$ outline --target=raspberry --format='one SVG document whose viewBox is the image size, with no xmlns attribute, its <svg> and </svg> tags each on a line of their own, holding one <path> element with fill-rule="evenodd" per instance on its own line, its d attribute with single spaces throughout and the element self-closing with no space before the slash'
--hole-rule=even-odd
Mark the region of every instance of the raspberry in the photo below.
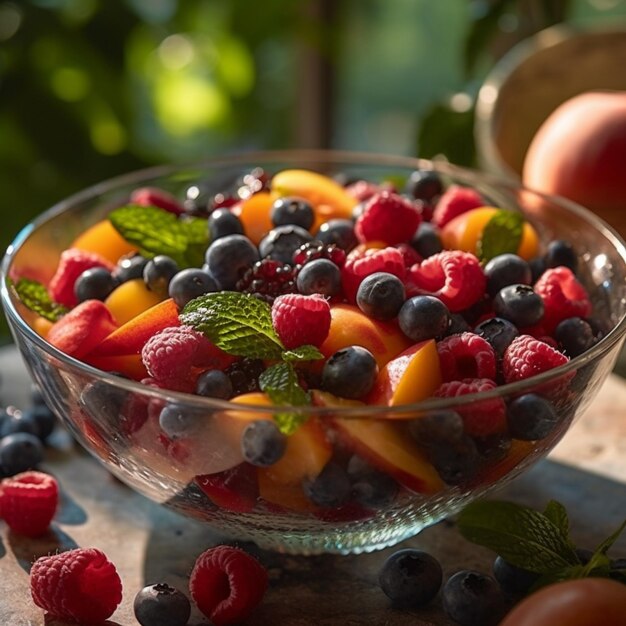
<svg viewBox="0 0 626 626">
<path fill-rule="evenodd" d="M 192 571 L 189 582 L 191 595 L 201 612 L 208 617 L 215 626 L 221 626 L 241 622 L 247 617 L 262 600 L 268 585 L 268 571 L 252 556 L 238 548 L 222 545 L 207 550 L 199 556 Z"/>
<path fill-rule="evenodd" d="M 30 573 L 31 593 L 35 604 L 55 617 L 90 624 L 103 622 L 112 615 L 122 599 L 122 584 L 115 567 L 100 550 L 93 548 L 79 548 L 58 554 L 39 558 L 33 565 Z"/>
<path fill-rule="evenodd" d="M 58 503 L 58 483 L 51 475 L 35 471 L 27 471 L 3 480 L 0 486 L 0 515 L 14 532 L 33 537 L 43 534 L 47 529 L 56 511 Z"/>
<path fill-rule="evenodd" d="M 570 317 L 577 317 L 586 318 L 591 314 L 592 306 L 587 293 L 584 287 L 569 268 L 562 266 L 548 269 L 538 278 L 533 290 L 543 299 L 544 307 L 543 325 L 549 333 L 553 332 L 558 323 Z"/>
<path fill-rule="evenodd" d="M 98 345 L 111 333 L 118 328 L 109 310 L 103 302 L 96 300 L 87 300 L 77 306 L 57 321 L 51 328 L 46 337 L 47 341 L 65 353 L 78 359 L 82 358 Z"/>
<path fill-rule="evenodd" d="M 482 337 L 469 331 L 459 334 L 454 334 L 440 341 L 437 345 L 443 379 L 446 382 L 471 378 L 495 379 L 496 373 L 496 359 L 493 347 Z"/>
<path fill-rule="evenodd" d="M 150 376 L 159 384 L 179 386 L 184 382 L 194 384 L 190 379 L 193 367 L 209 367 L 219 369 L 234 360 L 215 346 L 201 333 L 188 326 L 167 327 L 151 337 L 144 346 L 141 353 L 143 363 Z M 189 385 L 184 385 L 182 390 L 186 390 Z"/>
<path fill-rule="evenodd" d="M 508 383 L 526 379 L 564 364 L 569 361 L 568 357 L 546 343 L 529 335 L 521 335 L 513 340 L 505 352 L 503 362 L 503 372 L 505 380 Z"/>
<path fill-rule="evenodd" d="M 294 269 L 291 265 L 275 260 L 267 258 L 256 262 L 252 267 L 248 269 L 237 283 L 235 288 L 239 291 L 253 294 L 270 303 L 279 295 L 297 292 L 294 273 Z"/>
<path fill-rule="evenodd" d="M 360 248 L 355 249 L 349 253 L 342 271 L 342 281 L 344 293 L 349 302 L 355 303 L 359 285 L 366 276 L 376 272 L 386 272 L 394 275 L 404 281 L 406 270 L 402 253 L 398 249 L 391 247 L 380 249 L 370 249 L 364 250 Z"/>
<path fill-rule="evenodd" d="M 289 349 L 308 344 L 319 347 L 328 336 L 331 320 L 330 306 L 323 297 L 316 295 L 307 296 L 299 294 L 289 294 L 280 296 L 275 299 L 271 312 L 273 326 L 285 347 Z"/>
<path fill-rule="evenodd" d="M 256 506 L 259 494 L 259 489 L 256 471 L 255 467 L 247 463 L 242 463 L 234 467 L 214 474 L 197 475 L 194 480 L 199 487 L 215 505 L 226 510 L 241 513 L 251 512 Z"/>
<path fill-rule="evenodd" d="M 309 262 L 320 258 L 324 258 L 331 261 L 341 269 L 345 263 L 346 257 L 346 252 L 334 244 L 326 244 L 321 241 L 316 240 L 302 245 L 294 254 L 293 259 L 294 264 L 298 266 L 302 266 Z"/>
<path fill-rule="evenodd" d="M 131 194 L 130 199 L 131 203 L 143 206 L 152 206 L 160 208 L 174 214 L 179 215 L 185 212 L 185 208 L 178 201 L 173 195 L 166 191 L 155 187 L 143 187 L 134 190 Z"/>
<path fill-rule="evenodd" d="M 106 259 L 95 253 L 75 248 L 69 248 L 62 253 L 55 273 L 48 284 L 48 290 L 51 297 L 54 301 L 71 308 L 77 305 L 78 301 L 74 292 L 74 285 L 79 276 L 86 270 L 99 267 L 105 268 L 111 272 L 114 270 L 114 265 Z"/>
<path fill-rule="evenodd" d="M 462 417 L 465 429 L 469 435 L 477 437 L 484 437 L 504 432 L 506 428 L 506 406 L 503 399 L 498 397 L 468 403 L 455 409 Z M 494 390 L 498 386 L 493 380 L 482 378 L 467 378 L 459 381 L 444 382 L 434 393 L 434 397 L 455 397 Z"/>
<path fill-rule="evenodd" d="M 420 263 L 423 259 L 421 255 L 410 245 L 406 243 L 402 243 L 395 246 L 401 253 L 403 257 L 405 266 L 406 268 L 410 268 L 417 263 Z"/>
<path fill-rule="evenodd" d="M 421 215 L 418 209 L 408 200 L 394 193 L 387 191 L 383 191 L 372 196 L 367 202 L 362 213 L 358 218 L 355 224 L 355 233 L 359 241 L 363 243 L 382 240 L 389 245 L 409 242 L 416 231 L 421 221 Z"/>
<path fill-rule="evenodd" d="M 423 294 L 436 296 L 454 313 L 466 309 L 479 301 L 484 296 L 486 285 L 486 278 L 478 260 L 472 253 L 456 250 L 451 251 L 443 251 L 427 258 L 420 264 L 410 268 L 409 273 L 407 291 L 408 296 Z"/>
<path fill-rule="evenodd" d="M 368 200 L 376 194 L 382 191 L 395 191 L 392 184 L 388 183 L 384 183 L 381 185 L 365 180 L 359 180 L 348 185 L 345 189 L 345 191 L 359 202 L 364 202 Z"/>
<path fill-rule="evenodd" d="M 485 202 L 478 192 L 471 188 L 455 185 L 451 185 L 441 196 L 437 202 L 433 212 L 432 222 L 440 228 L 461 214 L 478 207 L 485 206 Z"/>
</svg>

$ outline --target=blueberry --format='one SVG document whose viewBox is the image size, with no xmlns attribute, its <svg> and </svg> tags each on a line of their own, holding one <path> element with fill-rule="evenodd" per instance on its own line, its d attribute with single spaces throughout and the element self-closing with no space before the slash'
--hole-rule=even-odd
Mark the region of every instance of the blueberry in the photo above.
<svg viewBox="0 0 626 626">
<path fill-rule="evenodd" d="M 445 584 L 442 591 L 443 608 L 448 616 L 462 626 L 489 626 L 497 624 L 504 612 L 504 600 L 498 585 L 494 579 L 479 572 L 470 570 L 463 570 L 453 575 Z"/>
<path fill-rule="evenodd" d="M 446 336 L 454 334 L 458 334 L 471 331 L 471 327 L 462 315 L 458 313 L 451 313 L 449 317 L 449 323 L 448 328 L 446 332 Z"/>
<path fill-rule="evenodd" d="M 450 441 L 436 445 L 432 445 L 426 449 L 427 455 L 444 482 L 450 485 L 457 485 L 462 483 L 473 477 L 478 467 L 480 461 L 480 457 L 475 443 L 469 436 L 463 436 L 457 441 Z"/>
<path fill-rule="evenodd" d="M 282 458 L 285 452 L 287 443 L 287 436 L 281 433 L 274 421 L 266 420 L 256 420 L 247 425 L 242 434 L 241 441 L 241 447 L 243 456 L 245 460 L 253 465 L 261 467 L 267 467 L 272 465 Z"/>
<path fill-rule="evenodd" d="M 573 317 L 561 321 L 557 326 L 554 332 L 554 338 L 558 343 L 561 350 L 568 356 L 572 358 L 582 354 L 593 346 L 596 340 L 590 324 L 581 318 L 577 317 Z"/>
<path fill-rule="evenodd" d="M 494 463 L 503 459 L 509 454 L 512 444 L 512 438 L 506 433 L 496 433 L 480 437 L 474 437 L 474 442 L 481 458 L 489 463 Z"/>
<path fill-rule="evenodd" d="M 538 323 L 542 319 L 544 312 L 544 306 L 542 298 L 528 285 L 518 284 L 506 286 L 498 292 L 493 301 L 493 308 L 496 316 L 504 318 L 508 320 L 519 327 L 531 326 Z"/>
<path fill-rule="evenodd" d="M 232 397 L 233 393 L 233 388 L 231 380 L 222 370 L 207 370 L 200 375 L 196 382 L 196 394 L 207 397 L 226 400 Z"/>
<path fill-rule="evenodd" d="M 493 565 L 493 573 L 496 580 L 504 592 L 512 594 L 525 594 L 538 579 L 539 575 L 511 564 L 500 556 L 497 556 Z"/>
<path fill-rule="evenodd" d="M 515 325 L 504 318 L 495 317 L 484 321 L 477 325 L 474 329 L 474 333 L 480 336 L 489 342 L 498 357 L 502 359 L 507 348 L 515 338 L 519 335 L 519 331 Z"/>
<path fill-rule="evenodd" d="M 308 231 L 314 223 L 315 215 L 313 208 L 310 203 L 301 198 L 293 197 L 283 197 L 276 200 L 273 204 L 270 211 L 270 218 L 274 226 L 296 225 Z"/>
<path fill-rule="evenodd" d="M 438 230 L 434 225 L 428 222 L 422 222 L 419 226 L 410 243 L 410 244 L 423 258 L 427 258 L 442 251 L 443 247 Z"/>
<path fill-rule="evenodd" d="M 450 313 L 446 305 L 437 298 L 433 296 L 422 295 L 413 297 L 405 301 L 398 314 L 398 322 L 403 333 L 415 342 L 440 337 L 445 335 L 449 325 Z"/>
<path fill-rule="evenodd" d="M 43 404 L 44 405 L 34 405 L 26 409 L 22 413 L 22 419 L 29 420 L 36 425 L 36 434 L 40 440 L 45 441 L 53 431 L 56 424 L 56 417 L 52 410 L 47 405 Z"/>
<path fill-rule="evenodd" d="M 507 406 L 507 420 L 511 436 L 516 439 L 532 441 L 543 439 L 551 433 L 558 421 L 558 417 L 554 408 L 548 400 L 536 394 L 528 393 L 512 400 Z"/>
<path fill-rule="evenodd" d="M 101 267 L 94 267 L 81 273 L 75 282 L 74 287 L 74 292 L 78 302 L 83 302 L 86 300 L 93 299 L 103 301 L 108 297 L 118 284 L 118 282 L 108 269 Z"/>
<path fill-rule="evenodd" d="M 532 258 L 529 262 L 529 266 L 531 270 L 531 284 L 534 284 L 547 268 L 545 260 L 543 256 L 542 256 Z"/>
<path fill-rule="evenodd" d="M 0 427 L 0 439 L 16 433 L 27 433 L 39 437 L 39 428 L 35 420 L 29 415 L 24 416 L 22 412 L 9 407 L 5 414 Z"/>
<path fill-rule="evenodd" d="M 610 569 L 613 571 L 626 571 L 626 558 L 618 558 L 616 559 L 611 559 L 610 564 Z"/>
<path fill-rule="evenodd" d="M 182 309 L 190 300 L 210 292 L 215 292 L 219 290 L 219 287 L 211 275 L 201 269 L 193 268 L 189 268 L 177 272 L 172 278 L 169 284 L 168 291 L 169 296 L 173 299 L 178 309 Z"/>
<path fill-rule="evenodd" d="M 440 446 L 461 441 L 464 434 L 464 424 L 462 418 L 457 411 L 447 410 L 430 413 L 409 422 L 409 431 L 418 444 L 425 447 Z"/>
<path fill-rule="evenodd" d="M 94 381 L 84 386 L 79 398 L 79 402 L 83 410 L 94 419 L 105 424 L 118 424 L 123 405 L 126 397 L 125 392 L 119 390 L 109 384 L 102 381 Z"/>
<path fill-rule="evenodd" d="M 499 255 L 493 258 L 485 265 L 484 272 L 487 279 L 487 292 L 493 297 L 504 287 L 516 284 L 531 284 L 532 278 L 531 268 L 527 262 L 517 255 L 508 253 Z"/>
<path fill-rule="evenodd" d="M 406 294 L 403 283 L 397 276 L 384 272 L 377 272 L 367 276 L 361 283 L 358 289 L 356 299 L 358 307 L 368 316 L 380 320 L 388 320 L 397 316 L 405 301 Z"/>
<path fill-rule="evenodd" d="M 337 507 L 345 503 L 350 496 L 351 486 L 350 480 L 346 472 L 341 466 L 332 461 L 327 463 L 315 479 L 311 480 L 305 480 L 303 483 L 303 489 L 308 498 L 315 504 L 322 507 Z"/>
<path fill-rule="evenodd" d="M 146 264 L 144 268 L 143 275 L 144 281 L 149 290 L 164 296 L 167 295 L 170 281 L 179 270 L 177 263 L 171 257 L 164 255 L 157 255 Z"/>
<path fill-rule="evenodd" d="M 143 278 L 144 269 L 148 262 L 147 258 L 139 254 L 132 254 L 121 258 L 113 271 L 113 275 L 120 284 L 134 279 Z"/>
<path fill-rule="evenodd" d="M 191 612 L 191 606 L 187 597 L 180 591 L 164 583 L 160 583 L 144 587 L 135 597 L 133 605 L 134 613 L 137 620 L 142 626 L 185 626 L 188 622 Z"/>
<path fill-rule="evenodd" d="M 296 285 L 299 293 L 306 295 L 319 294 L 328 297 L 332 297 L 338 295 L 341 290 L 341 273 L 337 265 L 328 259 L 320 258 L 307 263 L 299 270 L 296 280 Z"/>
<path fill-rule="evenodd" d="M 415 198 L 430 203 L 443 193 L 443 184 L 440 176 L 436 171 L 430 170 L 416 170 L 410 176 L 406 185 L 406 191 Z"/>
<path fill-rule="evenodd" d="M 230 235 L 237 234 L 244 234 L 243 226 L 239 218 L 231 211 L 227 208 L 218 208 L 212 212 L 208 218 L 207 223 L 211 241 Z"/>
<path fill-rule="evenodd" d="M 222 290 L 235 290 L 238 280 L 242 277 L 246 270 L 253 266 L 255 262 L 259 260 L 259 254 L 256 247 L 246 236 L 236 234 L 219 238 L 210 245 L 206 252 L 206 269 L 217 282 Z"/>
<path fill-rule="evenodd" d="M 358 245 L 358 240 L 354 231 L 354 224 L 352 220 L 348 219 L 340 219 L 336 218 L 323 223 L 315 235 L 315 239 L 329 245 L 333 244 L 342 249 L 346 252 L 350 251 Z"/>
<path fill-rule="evenodd" d="M 347 471 L 351 481 L 351 493 L 354 500 L 363 506 L 369 509 L 383 509 L 390 505 L 394 500 L 398 492 L 398 485 L 390 476 L 374 468 L 358 456 L 353 455 L 348 464 Z"/>
<path fill-rule="evenodd" d="M 443 574 L 440 563 L 431 554 L 415 549 L 404 549 L 395 552 L 387 558 L 379 574 L 379 586 L 396 607 L 417 607 L 426 606 L 437 594 L 442 584 Z"/>
<path fill-rule="evenodd" d="M 259 252 L 261 257 L 273 259 L 284 263 L 291 264 L 294 252 L 302 245 L 313 240 L 312 236 L 307 230 L 295 225 L 274 227 L 261 241 L 259 245 Z"/>
<path fill-rule="evenodd" d="M 551 241 L 548 245 L 545 257 L 546 268 L 552 268 L 560 266 L 564 266 L 570 269 L 573 273 L 577 273 L 578 263 L 578 258 L 576 253 L 570 243 L 562 240 Z"/>
<path fill-rule="evenodd" d="M 323 389 L 340 397 L 356 399 L 364 397 L 372 388 L 378 374 L 378 368 L 376 360 L 368 350 L 359 346 L 350 346 L 335 352 L 326 362 L 323 368 L 321 385 Z"/>
<path fill-rule="evenodd" d="M 5 437 L 0 441 L 0 467 L 6 475 L 13 475 L 36 467 L 43 461 L 43 448 L 39 439 L 33 434 L 19 432 Z"/>
<path fill-rule="evenodd" d="M 206 418 L 184 406 L 171 403 L 164 406 L 159 415 L 159 425 L 168 438 L 173 440 L 181 438 L 192 437 L 197 433 L 201 424 L 202 420 Z"/>
</svg>

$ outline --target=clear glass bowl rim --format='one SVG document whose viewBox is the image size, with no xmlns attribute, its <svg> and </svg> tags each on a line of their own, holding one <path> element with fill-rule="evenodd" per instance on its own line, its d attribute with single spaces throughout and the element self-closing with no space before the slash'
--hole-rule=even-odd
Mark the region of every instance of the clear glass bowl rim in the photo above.
<svg viewBox="0 0 626 626">
<path fill-rule="evenodd" d="M 427 160 L 413 157 L 331 150 L 296 150 L 239 153 L 188 163 L 162 165 L 138 170 L 99 182 L 58 202 L 21 229 L 7 249 L 1 264 L 0 300 L 6 316 L 30 342 L 68 367 L 79 371 L 89 378 L 102 380 L 119 389 L 207 411 L 245 410 L 260 413 L 289 412 L 298 414 L 369 418 L 410 415 L 444 410 L 497 397 L 522 394 L 580 368 L 607 353 L 626 334 L 626 312 L 611 331 L 587 352 L 556 368 L 524 380 L 499 386 L 493 390 L 451 398 L 430 399 L 416 403 L 391 407 L 382 405 L 344 406 L 288 406 L 246 405 L 163 389 L 158 389 L 97 369 L 62 352 L 47 342 L 26 323 L 13 304 L 7 282 L 10 265 L 16 253 L 32 232 L 44 223 L 78 203 L 90 200 L 119 186 L 135 184 L 189 170 L 216 169 L 235 166 L 267 166 L 273 162 L 285 165 L 290 162 L 298 163 L 297 167 L 302 168 L 306 162 L 377 167 L 400 167 L 406 169 L 432 169 L 471 185 L 472 181 L 499 187 L 508 191 L 529 193 L 548 202 L 560 205 L 583 219 L 595 230 L 600 232 L 615 248 L 626 266 L 626 244 L 614 229 L 587 209 L 565 198 L 542 193 L 525 187 L 514 180 L 451 164 L 443 159 Z"/>
</svg>

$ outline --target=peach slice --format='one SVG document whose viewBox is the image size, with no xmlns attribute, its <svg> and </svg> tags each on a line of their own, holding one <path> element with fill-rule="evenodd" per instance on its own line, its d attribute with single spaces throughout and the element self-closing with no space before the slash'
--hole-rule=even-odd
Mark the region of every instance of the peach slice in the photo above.
<svg viewBox="0 0 626 626">
<path fill-rule="evenodd" d="M 432 464 L 428 461 L 407 430 L 407 425 L 401 422 L 378 419 L 344 418 L 334 418 L 333 424 L 339 435 L 347 445 L 377 468 L 391 476 L 400 484 L 414 492 L 430 494 L 438 492 L 444 488 L 444 484 Z"/>
<path fill-rule="evenodd" d="M 320 347 L 321 352 L 328 357 L 338 350 L 354 345 L 364 347 L 372 353 L 378 364 L 379 368 L 383 368 L 386 363 L 408 348 L 411 344 L 411 340 L 406 337 L 394 323 L 381 321 L 373 319 L 364 314 L 358 307 L 346 304 L 331 305 L 331 323 L 329 333 L 326 339 Z"/>
<path fill-rule="evenodd" d="M 93 356 L 93 352 L 83 357 L 85 362 L 103 371 L 114 372 L 121 374 L 137 381 L 140 381 L 148 376 L 147 371 L 142 361 L 140 354 L 129 354 L 110 356 L 101 356 L 103 357 Z"/>
<path fill-rule="evenodd" d="M 493 207 L 481 207 L 466 212 L 449 221 L 441 230 L 441 238 L 444 248 L 462 250 L 476 254 L 477 244 L 486 225 L 500 209 Z M 529 222 L 525 222 L 522 231 L 522 239 L 516 253 L 527 261 L 537 255 L 539 247 L 539 238 L 537 233 Z"/>
<path fill-rule="evenodd" d="M 108 219 L 98 222 L 80 234 L 71 245 L 71 247 L 80 249 L 96 253 L 110 261 L 111 263 L 116 264 L 120 257 L 137 251 L 137 248 L 128 242 L 121 236 Z"/>
<path fill-rule="evenodd" d="M 390 361 L 381 369 L 373 388 L 368 397 L 369 403 L 396 406 L 418 402 L 431 396 L 442 383 L 439 358 L 434 338 L 415 344 Z"/>
<path fill-rule="evenodd" d="M 233 208 L 232 212 L 238 216 L 243 226 L 245 235 L 257 246 L 270 229 L 274 228 L 270 216 L 270 210 L 277 195 L 265 191 L 254 194 Z"/>
<path fill-rule="evenodd" d="M 138 278 L 125 282 L 120 285 L 109 295 L 105 301 L 107 307 L 120 326 L 123 325 L 150 308 L 161 302 L 164 298 L 160 295 L 148 290 L 142 278 Z"/>
<path fill-rule="evenodd" d="M 139 354 L 147 340 L 159 331 L 165 328 L 179 325 L 178 310 L 173 300 L 170 298 L 154 305 L 128 321 L 109 335 L 92 351 L 91 356 L 98 357 Z"/>
</svg>

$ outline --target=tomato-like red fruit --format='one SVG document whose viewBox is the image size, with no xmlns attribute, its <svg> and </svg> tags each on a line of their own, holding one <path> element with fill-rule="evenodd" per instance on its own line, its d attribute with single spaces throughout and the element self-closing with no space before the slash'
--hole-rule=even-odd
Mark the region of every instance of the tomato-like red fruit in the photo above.
<svg viewBox="0 0 626 626">
<path fill-rule="evenodd" d="M 527 597 L 510 612 L 500 624 L 502 626 L 626 626 L 626 585 L 613 580 L 602 578 L 586 578 L 553 584 L 543 588 Z"/>
</svg>

